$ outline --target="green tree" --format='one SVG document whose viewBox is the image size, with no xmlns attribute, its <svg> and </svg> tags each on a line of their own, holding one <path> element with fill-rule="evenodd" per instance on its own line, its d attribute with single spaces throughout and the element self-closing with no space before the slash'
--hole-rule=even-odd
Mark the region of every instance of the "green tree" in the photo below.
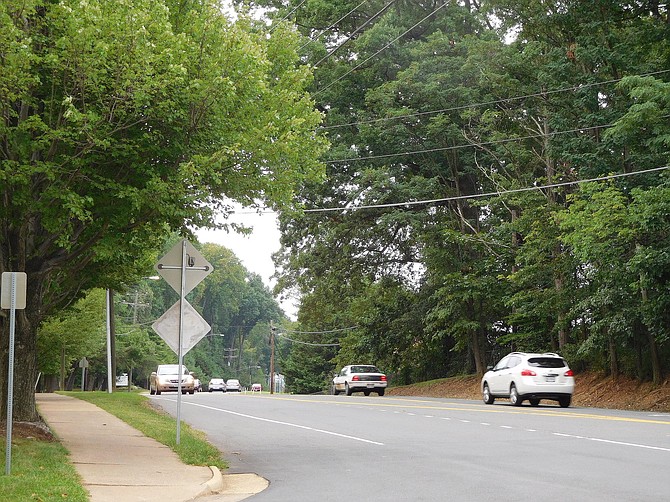
<svg viewBox="0 0 670 502">
<path fill-rule="evenodd" d="M 3 196 L 0 208 L 0 270 L 28 273 L 27 308 L 18 314 L 14 416 L 19 420 L 35 420 L 36 414 L 32 387 L 37 374 L 36 332 L 43 320 L 69 304 L 91 287 L 120 289 L 147 269 L 168 232 L 212 224 L 215 210 L 227 211 L 223 196 L 249 205 L 262 198 L 273 207 L 290 205 L 297 185 L 321 177 L 321 165 L 317 159 L 326 142 L 315 130 L 322 119 L 305 90 L 311 79 L 307 67 L 297 64 L 298 36 L 283 26 L 266 34 L 262 25 L 243 17 L 233 24 L 226 19 L 218 1 L 188 2 L 141 0 L 132 2 L 67 0 L 60 2 L 37 0 L 26 2 L 4 2 L 0 8 L 1 79 L 0 92 L 0 184 Z M 2 318 L 2 351 L 8 353 L 8 323 Z M 4 390 L 7 357 L 3 357 L 0 370 Z"/>
<path fill-rule="evenodd" d="M 401 1 L 384 10 L 385 2 L 318 1 L 256 2 L 277 9 L 275 19 L 291 19 L 304 37 L 304 59 L 316 65 L 313 96 L 325 115 L 324 127 L 333 146 L 325 155 L 327 183 L 304 183 L 298 197 L 309 213 L 281 215 L 282 243 L 280 289 L 297 288 L 303 296 L 299 319 L 305 329 L 370 323 L 375 329 L 358 329 L 343 340 L 337 362 L 359 355 L 392 362 L 391 347 L 400 347 L 404 366 L 419 368 L 424 360 L 442 374 L 482 368 L 505 350 L 561 350 L 598 366 L 604 354 L 639 352 L 638 375 L 658 374 L 644 352 L 653 352 L 648 330 L 661 340 L 663 284 L 657 273 L 640 269 L 642 255 L 663 266 L 664 253 L 643 243 L 625 247 L 626 258 L 607 263 L 631 269 L 617 279 L 576 250 L 572 232 L 560 222 L 579 200 L 578 182 L 615 173 L 636 175 L 625 179 L 626 224 L 638 232 L 643 222 L 633 223 L 633 189 L 652 190 L 655 210 L 664 211 L 655 198 L 663 181 L 657 172 L 641 173 L 668 164 L 667 65 L 669 55 L 668 8 L 655 2 L 510 1 L 450 2 Z M 394 335 L 410 310 L 414 321 L 400 344 Z M 597 244 L 621 250 L 619 236 L 611 232 Z M 663 218 L 645 215 L 657 228 L 655 237 L 665 243 Z M 597 212 L 597 201 L 579 216 L 585 219 Z M 627 288 L 624 281 L 648 284 L 651 288 Z M 312 360 L 315 380 L 324 365 Z M 417 371 L 407 378 L 426 378 L 431 372 Z M 422 205 L 405 203 L 437 199 L 441 202 Z M 650 319 L 628 311 L 634 305 Z M 395 343 L 379 343 L 382 332 Z"/>
</svg>

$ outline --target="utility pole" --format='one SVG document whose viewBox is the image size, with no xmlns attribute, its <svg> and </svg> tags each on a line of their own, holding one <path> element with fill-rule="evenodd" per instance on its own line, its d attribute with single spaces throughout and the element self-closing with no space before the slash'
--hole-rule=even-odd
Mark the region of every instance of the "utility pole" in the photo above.
<svg viewBox="0 0 670 502">
<path fill-rule="evenodd" d="M 274 375 L 275 371 L 274 364 L 275 340 L 275 335 L 276 329 L 274 325 L 272 319 L 270 322 L 270 343 L 271 347 L 270 370 L 270 394 L 274 394 Z"/>
</svg>

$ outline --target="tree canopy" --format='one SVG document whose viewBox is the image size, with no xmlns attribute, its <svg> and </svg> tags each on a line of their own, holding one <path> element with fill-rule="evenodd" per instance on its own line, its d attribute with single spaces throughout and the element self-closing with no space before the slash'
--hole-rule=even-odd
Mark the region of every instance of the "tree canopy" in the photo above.
<svg viewBox="0 0 670 502">
<path fill-rule="evenodd" d="M 308 68 L 298 62 L 299 35 L 288 26 L 266 31 L 265 25 L 242 16 L 233 23 L 225 17 L 220 1 L 29 0 L 3 2 L 0 11 L 0 181 L 2 196 L 0 207 L 0 270 L 28 273 L 28 307 L 17 317 L 16 419 L 30 420 L 36 418 L 32 390 L 36 375 L 36 330 L 46 317 L 69 305 L 92 287 L 117 288 L 142 274 L 156 257 L 164 238 L 174 230 L 187 234 L 189 228 L 212 225 L 215 211 L 228 211 L 224 201 L 230 199 L 249 205 L 261 200 L 273 208 L 289 205 L 299 184 L 322 179 L 320 156 L 327 142 L 316 129 L 322 119 L 305 89 L 312 79 Z M 7 355 L 8 323 L 2 318 L 2 352 Z M 0 365 L 1 381 L 6 384 L 6 356 Z"/>
<path fill-rule="evenodd" d="M 670 370 L 667 239 L 670 223 L 663 201 L 667 195 L 670 152 L 668 111 L 670 47 L 668 8 L 658 2 L 605 0 L 596 2 L 481 1 L 258 1 L 254 3 L 273 8 L 273 19 L 290 19 L 303 37 L 302 58 L 316 68 L 311 94 L 326 117 L 323 127 L 333 147 L 325 154 L 327 182 L 305 183 L 298 197 L 308 211 L 301 215 L 282 214 L 281 289 L 295 288 L 303 295 L 299 316 L 305 332 L 357 326 L 350 334 L 329 339 L 342 345 L 338 353 L 322 354 L 324 365 L 296 351 L 291 367 L 314 367 L 314 384 L 326 389 L 325 370 L 352 363 L 375 363 L 403 383 L 468 372 L 481 372 L 508 350 L 559 351 L 577 368 L 630 374 L 657 382 Z"/>
</svg>

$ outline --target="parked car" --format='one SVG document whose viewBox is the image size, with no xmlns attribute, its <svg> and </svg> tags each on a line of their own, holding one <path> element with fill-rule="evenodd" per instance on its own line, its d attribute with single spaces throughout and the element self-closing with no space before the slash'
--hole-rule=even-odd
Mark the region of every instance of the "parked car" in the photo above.
<svg viewBox="0 0 670 502">
<path fill-rule="evenodd" d="M 508 398 L 513 406 L 520 406 L 525 399 L 533 406 L 537 406 L 542 399 L 557 400 L 561 407 L 569 407 L 574 390 L 574 374 L 564 359 L 556 353 L 530 353 L 514 352 L 505 356 L 493 367 L 486 372 L 481 381 L 481 390 L 484 403 L 492 404 L 496 398 Z"/>
<path fill-rule="evenodd" d="M 254 392 L 261 392 L 262 388 L 262 387 L 260 383 L 255 383 L 251 385 L 251 391 Z"/>
<path fill-rule="evenodd" d="M 194 386 L 195 392 L 201 392 L 202 390 L 202 384 L 200 380 L 196 378 L 194 380 Z"/>
<path fill-rule="evenodd" d="M 154 394 L 159 395 L 163 392 L 172 391 L 178 391 L 179 381 L 179 364 L 168 364 L 166 365 L 159 365 L 156 372 L 152 372 L 150 379 L 150 394 Z M 187 392 L 191 394 L 195 393 L 194 384 L 194 378 L 183 364 L 182 366 L 181 389 L 184 394 Z"/>
<path fill-rule="evenodd" d="M 228 391 L 232 391 L 241 392 L 241 385 L 238 379 L 230 379 L 226 381 L 227 392 Z"/>
<path fill-rule="evenodd" d="M 222 378 L 213 378 L 209 381 L 208 386 L 208 390 L 210 393 L 214 391 L 219 391 L 226 392 L 227 388 L 226 384 Z"/>
<path fill-rule="evenodd" d="M 372 365 L 347 365 L 333 378 L 331 385 L 331 393 L 337 396 L 340 392 L 344 392 L 349 396 L 356 392 L 363 392 L 367 397 L 372 392 L 376 392 L 379 396 L 383 396 L 388 383 L 386 375 L 381 372 L 378 368 Z"/>
</svg>

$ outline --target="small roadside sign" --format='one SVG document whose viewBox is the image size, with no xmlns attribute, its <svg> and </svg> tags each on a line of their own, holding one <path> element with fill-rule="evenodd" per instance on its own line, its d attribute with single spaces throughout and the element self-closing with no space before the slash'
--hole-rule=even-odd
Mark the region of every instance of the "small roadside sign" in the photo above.
<svg viewBox="0 0 670 502">
<path fill-rule="evenodd" d="M 25 309 L 26 305 L 27 273 L 23 272 L 3 272 L 0 290 L 1 301 L 0 302 L 0 308 L 5 309 L 11 309 L 12 307 L 16 309 Z M 12 305 L 12 292 L 14 295 L 14 305 Z"/>
<path fill-rule="evenodd" d="M 184 312 L 182 342 L 182 355 L 186 354 L 193 347 L 211 330 L 210 326 L 187 300 L 184 300 Z M 151 325 L 154 330 L 168 345 L 179 356 L 179 332 L 180 310 L 180 302 L 178 301 L 157 320 Z"/>
<path fill-rule="evenodd" d="M 185 253 L 185 283 L 184 295 L 186 295 L 191 291 L 208 275 L 213 271 L 213 267 L 191 243 L 187 240 L 183 240 L 178 243 L 160 259 L 155 268 L 159 275 L 179 294 L 181 294 L 181 280 L 183 253 Z"/>
</svg>

